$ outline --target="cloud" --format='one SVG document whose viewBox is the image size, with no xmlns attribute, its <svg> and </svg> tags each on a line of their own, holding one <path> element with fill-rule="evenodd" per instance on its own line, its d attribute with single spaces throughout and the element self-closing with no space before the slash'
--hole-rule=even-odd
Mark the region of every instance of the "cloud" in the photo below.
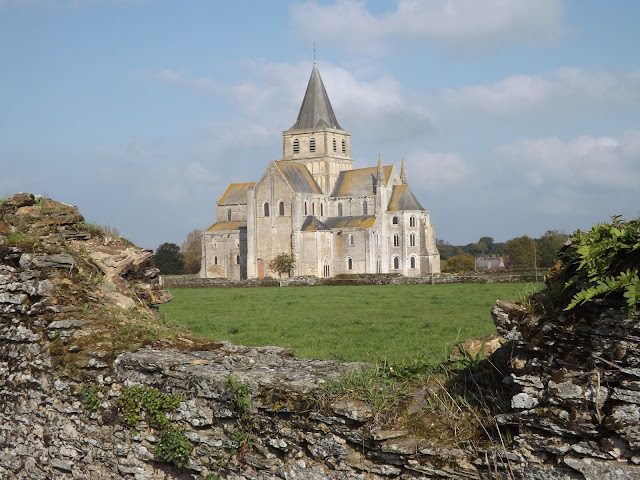
<svg viewBox="0 0 640 480">
<path fill-rule="evenodd" d="M 356 0 L 336 0 L 333 4 L 323 5 L 313 1 L 295 5 L 292 10 L 292 24 L 297 27 L 299 36 L 309 41 L 316 41 L 360 53 L 379 54 L 390 51 L 390 43 L 395 40 L 414 39 L 440 43 L 449 51 L 460 53 L 478 52 L 497 45 L 519 43 L 539 43 L 551 41 L 561 34 L 564 9 L 561 0 L 456 0 L 399 0 L 395 9 L 377 14 L 369 11 L 365 2 Z"/>
<path fill-rule="evenodd" d="M 640 105 L 640 69 L 629 71 L 606 71 L 590 72 L 574 67 L 565 67 L 547 75 L 512 75 L 492 84 L 467 86 L 459 89 L 444 89 L 437 96 L 437 101 L 442 108 L 457 114 L 461 111 L 469 111 L 496 117 L 510 117 L 531 113 L 542 112 L 547 114 L 561 110 L 570 111 L 593 109 L 605 109 L 609 110 L 634 107 Z"/>
<path fill-rule="evenodd" d="M 405 160 L 408 182 L 413 188 L 424 190 L 430 190 L 437 191 L 446 190 L 454 186 L 459 185 L 470 179 L 473 173 L 473 169 L 461 156 L 451 153 L 437 153 L 426 151 L 417 151 L 408 155 Z"/>
<path fill-rule="evenodd" d="M 533 139 L 522 139 L 496 149 L 495 164 L 517 183 L 522 182 L 531 187 L 544 189 L 548 194 L 564 189 L 578 191 L 584 195 L 613 192 L 640 192 L 640 185 L 638 181 L 640 177 L 640 129 L 628 131 L 616 137 L 601 137 L 583 136 L 564 141 L 556 137 Z"/>
</svg>

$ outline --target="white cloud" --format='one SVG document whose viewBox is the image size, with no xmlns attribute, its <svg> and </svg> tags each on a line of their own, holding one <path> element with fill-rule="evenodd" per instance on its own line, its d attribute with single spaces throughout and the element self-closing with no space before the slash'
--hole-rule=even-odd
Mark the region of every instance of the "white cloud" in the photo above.
<svg viewBox="0 0 640 480">
<path fill-rule="evenodd" d="M 356 0 L 337 0 L 332 4 L 322 5 L 314 1 L 296 5 L 292 10 L 293 24 L 298 27 L 299 35 L 308 40 L 331 44 L 357 52 L 376 54 L 389 50 L 388 42 L 398 39 L 419 39 L 442 43 L 448 50 L 464 53 L 480 51 L 495 45 L 520 42 L 539 43 L 555 39 L 560 33 L 564 9 L 561 0 L 459 0 L 398 0 L 396 9 L 376 15 L 368 10 L 365 2 Z"/>
<path fill-rule="evenodd" d="M 408 184 L 414 189 L 439 191 L 448 189 L 453 186 L 461 184 L 471 178 L 473 171 L 472 167 L 459 155 L 451 153 L 436 153 L 425 151 L 417 151 L 411 153 L 405 160 Z"/>
<path fill-rule="evenodd" d="M 608 71 L 590 72 L 574 67 L 566 67 L 547 75 L 515 75 L 507 77 L 493 84 L 468 86 L 456 90 L 446 89 L 440 92 L 437 99 L 442 108 L 456 114 L 462 111 L 469 111 L 497 117 L 508 117 L 538 112 L 549 113 L 561 110 L 570 111 L 582 111 L 586 109 L 611 110 L 622 108 L 628 108 L 640 105 L 640 69 L 627 72 L 623 71 Z"/>
<path fill-rule="evenodd" d="M 600 137 L 582 136 L 568 141 L 564 141 L 556 137 L 533 139 L 522 139 L 497 149 L 495 158 L 497 166 L 504 170 L 515 183 L 523 181 L 529 186 L 543 189 L 551 195 L 560 188 L 579 191 L 583 194 L 595 193 L 640 191 L 640 130 L 630 130 L 617 137 Z"/>
</svg>

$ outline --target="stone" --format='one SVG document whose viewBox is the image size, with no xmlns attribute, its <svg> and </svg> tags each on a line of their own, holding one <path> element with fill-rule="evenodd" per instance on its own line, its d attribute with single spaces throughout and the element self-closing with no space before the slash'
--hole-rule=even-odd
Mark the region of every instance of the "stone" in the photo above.
<svg viewBox="0 0 640 480">
<path fill-rule="evenodd" d="M 514 409 L 530 409 L 535 407 L 539 403 L 537 399 L 532 397 L 526 393 L 520 393 L 513 396 L 511 400 L 511 407 Z"/>
</svg>

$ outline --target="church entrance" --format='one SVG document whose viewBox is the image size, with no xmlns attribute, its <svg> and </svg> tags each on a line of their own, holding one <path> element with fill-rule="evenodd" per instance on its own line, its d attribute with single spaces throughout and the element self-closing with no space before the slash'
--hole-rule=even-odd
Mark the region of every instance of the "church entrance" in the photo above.
<svg viewBox="0 0 640 480">
<path fill-rule="evenodd" d="M 265 274 L 264 271 L 264 261 L 260 259 L 257 262 L 257 277 L 259 278 L 263 278 Z"/>
</svg>

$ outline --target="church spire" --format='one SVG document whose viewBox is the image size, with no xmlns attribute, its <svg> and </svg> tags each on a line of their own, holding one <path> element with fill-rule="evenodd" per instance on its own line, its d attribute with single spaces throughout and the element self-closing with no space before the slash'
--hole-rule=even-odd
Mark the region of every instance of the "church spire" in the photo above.
<svg viewBox="0 0 640 480">
<path fill-rule="evenodd" d="M 379 153 L 377 172 L 377 184 L 380 185 L 384 185 L 384 170 L 382 164 L 381 156 Z"/>
<path fill-rule="evenodd" d="M 401 171 L 400 175 L 401 179 L 401 183 L 404 185 L 408 184 L 407 183 L 406 173 L 405 169 L 404 158 L 402 158 L 401 167 Z"/>
<path fill-rule="evenodd" d="M 327 128 L 343 130 L 336 118 L 315 61 L 315 50 L 314 53 L 314 64 L 309 81 L 296 123 L 289 130 L 297 130 L 323 128 Z"/>
</svg>

